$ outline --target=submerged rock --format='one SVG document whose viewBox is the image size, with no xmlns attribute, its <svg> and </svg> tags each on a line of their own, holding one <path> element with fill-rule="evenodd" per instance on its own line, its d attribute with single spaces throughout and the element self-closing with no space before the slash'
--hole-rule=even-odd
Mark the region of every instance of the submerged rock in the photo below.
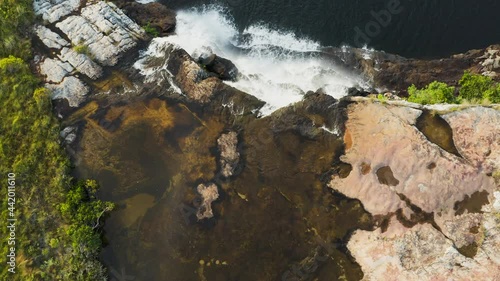
<svg viewBox="0 0 500 281">
<path fill-rule="evenodd" d="M 238 142 L 237 133 L 233 131 L 223 134 L 218 138 L 217 142 L 220 153 L 220 158 L 221 174 L 225 177 L 229 177 L 233 175 L 234 170 L 238 164 L 240 156 L 239 152 L 237 150 L 237 146 Z"/>
<path fill-rule="evenodd" d="M 219 196 L 218 189 L 216 185 L 212 183 L 207 185 L 202 184 L 198 185 L 197 190 L 197 192 L 201 195 L 202 199 L 202 201 L 201 205 L 198 210 L 197 215 L 198 220 L 201 220 L 207 218 L 212 218 L 213 216 L 212 206 L 211 205 L 213 201 L 217 200 Z"/>
</svg>

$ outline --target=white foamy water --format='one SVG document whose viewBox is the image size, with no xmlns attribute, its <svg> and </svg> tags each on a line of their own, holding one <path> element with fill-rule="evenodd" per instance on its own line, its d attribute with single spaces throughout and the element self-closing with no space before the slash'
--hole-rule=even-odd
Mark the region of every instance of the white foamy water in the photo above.
<svg viewBox="0 0 500 281">
<path fill-rule="evenodd" d="M 134 0 L 139 3 L 144 4 L 155 2 L 157 1 L 155 0 Z"/>
<path fill-rule="evenodd" d="M 339 98 L 345 95 L 348 87 L 365 84 L 361 79 L 344 74 L 333 64 L 315 57 L 314 53 L 322 47 L 317 42 L 304 38 L 299 38 L 292 33 L 272 29 L 263 24 L 250 26 L 240 33 L 222 8 L 212 6 L 201 9 L 184 10 L 177 13 L 177 20 L 176 35 L 154 39 L 146 54 L 155 55 L 168 44 L 173 44 L 185 50 L 195 58 L 212 53 L 230 60 L 239 68 L 240 76 L 236 82 L 225 82 L 232 86 L 257 97 L 267 103 L 260 113 L 267 115 L 277 109 L 299 101 L 307 91 L 315 91 L 323 87 L 326 93 L 335 97 Z"/>
</svg>

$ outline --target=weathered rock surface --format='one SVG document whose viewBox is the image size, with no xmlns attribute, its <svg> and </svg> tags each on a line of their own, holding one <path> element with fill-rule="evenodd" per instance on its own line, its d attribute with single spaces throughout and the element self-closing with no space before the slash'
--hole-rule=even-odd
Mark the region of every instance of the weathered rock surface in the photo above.
<svg viewBox="0 0 500 281">
<path fill-rule="evenodd" d="M 202 199 L 202 201 L 201 205 L 198 210 L 197 215 L 197 217 L 199 220 L 207 218 L 212 218 L 213 216 L 212 206 L 211 205 L 213 201 L 217 200 L 219 196 L 218 189 L 216 185 L 212 183 L 207 185 L 202 184 L 198 185 L 197 190 L 197 192 L 201 195 Z"/>
<path fill-rule="evenodd" d="M 67 48 L 63 48 L 59 56 L 61 60 L 69 62 L 77 71 L 87 76 L 92 79 L 97 79 L 102 76 L 103 71 L 101 67 L 91 59 L 87 55 L 78 53 L 72 49 Z"/>
<path fill-rule="evenodd" d="M 88 6 L 82 9 L 81 16 L 71 16 L 55 25 L 64 32 L 70 39 L 73 45 L 83 45 L 87 46 L 90 53 L 98 62 L 104 65 L 115 65 L 120 57 L 127 51 L 136 46 L 137 41 L 147 38 L 144 30 L 129 18 L 119 9 L 113 4 L 100 1 L 96 4 Z"/>
<path fill-rule="evenodd" d="M 237 78 L 239 72 L 236 66 L 229 60 L 218 56 L 214 54 L 212 54 L 207 57 L 199 59 L 200 63 L 209 71 L 216 74 L 221 80 L 228 80 L 235 81 Z"/>
<path fill-rule="evenodd" d="M 45 75 L 47 82 L 60 83 L 68 74 L 75 69 L 68 63 L 55 59 L 47 58 L 40 65 L 40 74 Z"/>
<path fill-rule="evenodd" d="M 59 20 L 63 17 L 66 16 L 75 11 L 79 8 L 81 4 L 81 0 L 34 0 L 33 5 L 35 14 L 41 15 L 43 19 L 51 23 L 57 22 Z"/>
<path fill-rule="evenodd" d="M 48 28 L 44 26 L 40 25 L 36 25 L 38 26 L 35 26 L 35 31 L 37 35 L 47 47 L 52 48 L 59 49 L 61 48 L 69 45 L 69 42 L 68 42 L 56 33 L 52 31 Z"/>
<path fill-rule="evenodd" d="M 394 218 L 391 222 L 387 231 L 383 233 L 380 229 L 373 231 L 356 231 L 349 242 L 348 247 L 353 256 L 363 269 L 364 275 L 363 280 L 392 280 L 396 281 L 403 280 L 461 280 L 465 281 L 474 280 L 487 280 L 492 281 L 500 279 L 500 256 L 499 252 L 500 242 L 499 220 L 493 215 L 488 215 L 483 222 L 481 231 L 482 243 L 473 259 L 461 255 L 454 246 L 452 242 L 429 224 L 419 224 L 410 229 L 402 226 Z"/>
<path fill-rule="evenodd" d="M 140 69 L 142 74 L 145 75 L 145 82 L 149 83 L 164 84 L 166 80 L 179 93 L 184 95 L 191 101 L 203 104 L 208 103 L 213 97 L 217 93 L 229 88 L 229 86 L 225 85 L 222 81 L 202 68 L 185 50 L 180 49 L 161 38 L 156 38 L 151 43 L 144 59 L 136 63 L 135 67 Z"/>
<path fill-rule="evenodd" d="M 483 280 L 497 280 L 500 276 L 500 266 L 499 208 L 495 207 L 500 186 L 490 177 L 485 174 L 497 169 L 499 163 L 496 152 L 500 141 L 500 124 L 497 110 L 477 107 L 446 114 L 444 118 L 450 123 L 457 148 L 465 159 L 449 153 L 429 141 L 414 125 L 421 111 L 403 106 L 385 105 L 369 102 L 358 102 L 349 106 L 344 138 L 345 154 L 340 159 L 353 168 L 333 176 L 328 186 L 352 198 L 357 198 L 371 214 L 392 218 L 387 229 L 379 228 L 374 231 L 356 231 L 348 244 L 348 249 L 363 269 L 365 280 L 470 280 L 471 276 Z M 481 203 L 473 194 L 484 193 L 487 200 Z M 474 205 L 458 212 L 459 203 Z"/>
<path fill-rule="evenodd" d="M 234 170 L 238 164 L 240 155 L 237 149 L 238 140 L 236 132 L 233 131 L 223 134 L 218 138 L 217 142 L 220 153 L 220 158 L 221 174 L 225 177 L 229 177 L 233 175 Z"/>
<path fill-rule="evenodd" d="M 118 1 L 117 5 L 125 12 L 125 14 L 137 22 L 140 26 L 144 26 L 148 25 L 153 28 L 157 30 L 160 36 L 165 36 L 173 32 L 175 28 L 176 22 L 176 17 L 175 12 L 169 9 L 165 5 L 156 2 L 152 3 L 145 3 L 141 4 L 133 1 Z"/>
<path fill-rule="evenodd" d="M 104 73 L 102 66 L 114 66 L 124 54 L 136 46 L 139 41 L 148 39 L 143 29 L 128 17 L 113 3 L 102 1 L 88 1 L 72 0 L 68 1 L 56 0 L 38 0 L 33 3 L 34 11 L 43 17 L 46 22 L 55 23 L 57 29 L 50 25 L 37 25 L 34 29 L 41 42 L 51 50 L 49 54 L 42 54 L 43 57 L 48 56 L 39 66 L 40 73 L 46 76 L 45 82 L 52 84 L 61 83 L 57 85 L 47 85 L 50 89 L 54 90 L 53 98 L 68 98 L 70 107 L 78 106 L 84 99 L 90 89 L 76 74 L 80 73 L 94 80 L 101 78 Z M 74 13 L 81 8 L 79 14 Z M 67 42 L 66 37 L 72 42 Z"/>
<path fill-rule="evenodd" d="M 493 180 L 471 165 L 431 143 L 412 124 L 413 109 L 406 114 L 400 113 L 406 109 L 393 108 L 375 103 L 360 103 L 351 106 L 349 110 L 345 136 L 346 152 L 340 159 L 346 163 L 352 165 L 352 170 L 346 178 L 334 177 L 330 183 L 331 187 L 351 197 L 360 199 L 364 204 L 366 209 L 374 215 L 384 215 L 408 208 L 407 204 L 399 195 L 403 195 L 425 212 L 430 213 L 452 210 L 455 202 L 462 200 L 465 195 L 470 195 L 475 192 L 485 190 L 491 193 L 495 186 Z M 381 184 L 375 173 L 378 169 L 386 166 L 390 167 L 395 177 L 400 182 L 394 186 Z M 373 172 L 367 175 L 361 173 L 362 163 L 368 163 L 372 168 Z M 497 130 L 496 136 L 500 136 Z"/>
<path fill-rule="evenodd" d="M 476 73 L 490 76 L 497 80 L 500 79 L 500 45 L 494 45 L 485 49 L 479 50 L 472 50 L 465 53 L 452 56 L 448 58 L 427 60 L 425 59 L 412 59 L 390 54 L 383 52 L 352 48 L 325 48 L 322 53 L 325 59 L 332 61 L 341 66 L 344 66 L 347 71 L 353 72 L 357 75 L 363 75 L 371 81 L 374 88 L 378 88 L 384 91 L 394 91 L 400 95 L 406 96 L 408 87 L 413 84 L 420 88 L 425 86 L 434 81 L 439 81 L 444 82 L 450 85 L 457 86 L 460 79 L 466 70 Z"/>
<path fill-rule="evenodd" d="M 500 78 L 500 46 L 496 45 L 497 46 L 491 46 L 486 49 L 481 57 L 478 58 L 479 62 L 476 68 L 477 72 L 490 77 L 496 79 Z"/>
<path fill-rule="evenodd" d="M 46 84 L 47 89 L 51 90 L 52 95 L 52 99 L 66 99 L 71 107 L 77 107 L 85 100 L 85 96 L 88 94 L 89 90 L 88 86 L 85 85 L 82 81 L 77 78 L 71 76 L 63 79 L 60 84 Z"/>
<path fill-rule="evenodd" d="M 500 144 L 498 127 L 500 123 L 500 111 L 481 107 L 476 107 L 465 110 L 451 113 L 442 116 L 450 125 L 454 132 L 453 137 L 454 143 L 461 155 L 469 161 L 475 167 L 482 170 L 486 173 L 491 173 L 495 170 L 500 169 Z"/>
</svg>

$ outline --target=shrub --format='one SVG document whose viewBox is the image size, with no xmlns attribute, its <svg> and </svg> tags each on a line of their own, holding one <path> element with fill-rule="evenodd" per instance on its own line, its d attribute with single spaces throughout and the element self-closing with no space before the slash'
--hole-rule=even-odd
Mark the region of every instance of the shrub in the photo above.
<svg viewBox="0 0 500 281">
<path fill-rule="evenodd" d="M 469 72 L 465 72 L 459 83 L 461 87 L 459 93 L 459 97 L 467 100 L 473 102 L 480 102 L 485 99 L 495 103 L 500 102 L 500 85 L 496 84 L 490 77 L 485 76 L 476 74 L 472 74 Z"/>
<path fill-rule="evenodd" d="M 27 0 L 0 0 L 0 58 L 9 57 L 7 56 L 12 55 L 27 60 L 31 56 L 30 51 L 30 40 L 28 34 L 31 29 L 30 27 L 34 17 L 32 9 L 33 1 Z"/>
<path fill-rule="evenodd" d="M 81 45 L 77 45 L 73 47 L 73 50 L 78 53 L 81 54 L 90 55 L 90 52 L 88 46 L 83 44 L 79 44 Z"/>
<path fill-rule="evenodd" d="M 449 86 L 445 83 L 434 81 L 424 88 L 419 90 L 415 85 L 410 86 L 408 89 L 409 96 L 408 101 L 423 104 L 451 103 L 458 102 L 454 95 L 455 89 L 453 86 Z"/>
<path fill-rule="evenodd" d="M 154 27 L 151 26 L 149 22 L 147 25 L 143 26 L 143 28 L 147 34 L 148 34 L 153 37 L 158 37 L 159 35 L 159 34 L 158 30 Z"/>
<path fill-rule="evenodd" d="M 39 87 L 39 82 L 30 71 L 29 67 L 22 59 L 11 56 L 0 60 L 0 174 L 4 176 L 11 172 L 16 174 L 16 178 L 19 182 L 16 188 L 16 199 L 15 214 L 21 228 L 16 229 L 16 254 L 29 263 L 19 263 L 14 276 L 6 270 L 0 270 L 0 280 L 24 281 L 39 280 L 105 280 L 105 271 L 98 261 L 98 255 L 101 245 L 99 229 L 102 225 L 104 215 L 113 208 L 113 204 L 97 200 L 96 195 L 97 185 L 95 181 L 83 181 L 76 183 L 69 175 L 69 160 L 60 144 L 60 124 L 52 113 L 50 96 L 47 90 Z M 0 203 L 0 221 L 6 222 L 9 217 L 7 201 L 2 199 Z M 0 255 L 0 268 L 5 269 L 7 255 Z M 8 237 L 8 228 L 0 228 L 0 237 Z M 7 198 L 7 188 L 0 188 L 0 198 Z M 1 253 L 7 253 L 7 243 L 3 243 L 0 247 Z"/>
</svg>

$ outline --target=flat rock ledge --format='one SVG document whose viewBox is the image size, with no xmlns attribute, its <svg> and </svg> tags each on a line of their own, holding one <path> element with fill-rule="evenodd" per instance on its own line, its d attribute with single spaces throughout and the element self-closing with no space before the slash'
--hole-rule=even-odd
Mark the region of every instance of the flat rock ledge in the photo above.
<svg viewBox="0 0 500 281">
<path fill-rule="evenodd" d="M 367 210 L 375 216 L 388 219 L 388 224 L 373 231 L 357 230 L 352 236 L 348 244 L 349 251 L 361 266 L 366 280 L 471 280 L 471 275 L 477 280 L 500 280 L 500 179 L 495 180 L 493 176 L 500 166 L 498 153 L 500 142 L 500 111 L 490 108 L 474 107 L 442 115 L 452 129 L 455 146 L 462 157 L 449 153 L 430 141 L 414 126 L 422 111 L 414 108 L 366 101 L 359 101 L 349 105 L 344 140 L 346 146 L 341 161 L 353 167 L 350 171 L 333 175 L 329 183 L 329 187 L 350 197 L 359 199 Z M 463 209 L 459 206 L 470 206 Z"/>
<path fill-rule="evenodd" d="M 147 40 L 148 36 L 142 28 L 122 12 L 117 6 L 110 2 L 100 1 L 90 4 L 91 2 L 76 0 L 35 0 L 33 4 L 35 14 L 41 15 L 47 25 L 38 25 L 34 27 L 35 33 L 42 43 L 50 50 L 50 54 L 45 54 L 38 65 L 39 73 L 45 77 L 46 87 L 52 91 L 52 99 L 67 99 L 71 107 L 77 107 L 84 101 L 90 90 L 89 86 L 80 78 L 84 75 L 93 81 L 101 78 L 104 72 L 103 67 L 116 65 L 121 57 L 128 51 L 136 46 L 139 41 Z M 53 23 L 58 29 L 52 29 Z M 74 13 L 81 9 L 79 14 Z"/>
</svg>

